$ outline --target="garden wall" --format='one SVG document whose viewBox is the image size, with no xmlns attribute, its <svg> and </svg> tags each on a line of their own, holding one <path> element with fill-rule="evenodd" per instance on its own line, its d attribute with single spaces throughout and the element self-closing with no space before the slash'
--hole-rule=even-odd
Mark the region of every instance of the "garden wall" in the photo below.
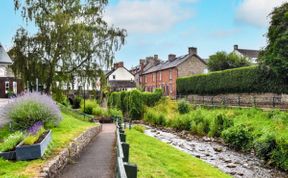
<svg viewBox="0 0 288 178">
<path fill-rule="evenodd" d="M 57 177 L 70 160 L 72 160 L 78 157 L 81 152 L 90 142 L 102 129 L 102 125 L 98 125 L 100 126 L 96 126 L 89 129 L 83 133 L 78 137 L 71 141 L 68 147 L 63 150 L 55 157 L 51 160 L 50 160 L 42 167 L 38 177 L 44 178 L 48 178 Z"/>
<path fill-rule="evenodd" d="M 242 93 L 240 94 L 230 94 L 208 95 L 184 95 L 177 97 L 180 98 L 185 98 L 190 102 L 193 104 L 197 104 L 213 106 L 231 106 L 250 107 L 271 108 L 288 109 L 288 95 L 286 94 L 282 94 L 266 93 L 262 94 L 254 93 Z"/>
</svg>

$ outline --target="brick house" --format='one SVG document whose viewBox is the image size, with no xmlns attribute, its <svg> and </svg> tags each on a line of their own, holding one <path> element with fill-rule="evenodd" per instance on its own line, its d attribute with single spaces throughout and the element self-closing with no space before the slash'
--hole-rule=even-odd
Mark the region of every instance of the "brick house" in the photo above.
<svg viewBox="0 0 288 178">
<path fill-rule="evenodd" d="M 8 66 L 12 64 L 12 61 L 6 52 L 1 44 L 0 45 L 0 98 L 7 98 L 9 94 L 17 94 L 21 92 L 22 92 L 22 88 L 20 84 L 21 81 L 15 78 L 12 71 L 11 70 Z"/>
<path fill-rule="evenodd" d="M 195 74 L 207 73 L 208 72 L 206 63 L 203 59 L 198 56 L 197 52 L 197 48 L 189 47 L 188 50 L 188 54 L 178 57 L 174 54 L 168 54 L 168 60 L 164 62 L 160 62 L 159 64 L 152 67 L 140 74 L 140 84 L 145 91 L 152 91 L 156 88 L 162 88 L 165 96 L 169 96 L 175 99 L 177 95 L 176 86 L 176 81 L 178 77 L 182 77 L 189 76 Z"/>
</svg>

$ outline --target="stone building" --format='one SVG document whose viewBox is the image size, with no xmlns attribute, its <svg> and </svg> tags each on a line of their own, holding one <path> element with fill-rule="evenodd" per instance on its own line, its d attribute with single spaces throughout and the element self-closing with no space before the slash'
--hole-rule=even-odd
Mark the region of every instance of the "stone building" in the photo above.
<svg viewBox="0 0 288 178">
<path fill-rule="evenodd" d="M 176 87 L 176 82 L 177 78 L 182 77 L 198 74 L 206 73 L 208 72 L 206 63 L 197 53 L 197 48 L 189 47 L 188 50 L 188 54 L 178 57 L 174 54 L 168 54 L 168 60 L 164 62 L 160 62 L 156 65 L 152 67 L 140 74 L 139 82 L 145 91 L 152 91 L 156 88 L 162 88 L 164 92 L 164 95 L 169 96 L 175 98 L 177 94 Z"/>
<path fill-rule="evenodd" d="M 245 57 L 249 59 L 251 61 L 249 62 L 256 63 L 257 63 L 257 60 L 260 52 L 259 50 L 245 49 L 240 49 L 238 45 L 234 45 L 234 48 L 233 53 L 234 53 L 242 57 Z"/>
</svg>

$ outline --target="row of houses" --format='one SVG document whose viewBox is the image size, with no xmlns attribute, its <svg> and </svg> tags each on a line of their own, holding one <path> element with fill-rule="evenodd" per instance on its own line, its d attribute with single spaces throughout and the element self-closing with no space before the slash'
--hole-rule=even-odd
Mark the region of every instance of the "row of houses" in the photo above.
<svg viewBox="0 0 288 178">
<path fill-rule="evenodd" d="M 106 74 L 108 83 L 110 86 L 112 91 L 129 90 L 137 87 L 149 92 L 153 91 L 156 88 L 162 88 L 165 95 L 174 98 L 177 96 L 176 86 L 176 82 L 177 78 L 182 77 L 198 74 L 208 73 L 207 60 L 200 57 L 195 47 L 189 47 L 186 54 L 178 56 L 174 54 L 169 54 L 166 60 L 159 59 L 158 55 L 151 56 L 144 59 L 140 59 L 138 65 L 130 70 L 124 67 L 124 63 L 122 62 L 116 63 L 111 71 Z M 237 46 L 239 45 L 234 45 L 234 48 L 232 52 L 240 56 L 246 57 L 250 59 L 252 63 L 256 63 L 259 54 L 259 50 L 242 49 Z"/>
</svg>

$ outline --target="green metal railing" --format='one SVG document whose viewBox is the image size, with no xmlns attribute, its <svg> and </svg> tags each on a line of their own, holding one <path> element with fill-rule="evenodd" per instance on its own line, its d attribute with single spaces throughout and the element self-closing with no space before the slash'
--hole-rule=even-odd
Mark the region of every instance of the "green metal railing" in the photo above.
<svg viewBox="0 0 288 178">
<path fill-rule="evenodd" d="M 122 126 L 122 123 L 120 119 L 116 119 L 116 128 L 117 126 L 116 133 L 116 140 L 117 152 L 116 163 L 117 161 L 116 168 L 116 178 L 137 178 L 137 174 L 138 168 L 137 170 L 137 165 L 129 163 L 129 151 L 130 147 L 128 143 L 126 143 L 126 135 L 124 130 Z"/>
</svg>

